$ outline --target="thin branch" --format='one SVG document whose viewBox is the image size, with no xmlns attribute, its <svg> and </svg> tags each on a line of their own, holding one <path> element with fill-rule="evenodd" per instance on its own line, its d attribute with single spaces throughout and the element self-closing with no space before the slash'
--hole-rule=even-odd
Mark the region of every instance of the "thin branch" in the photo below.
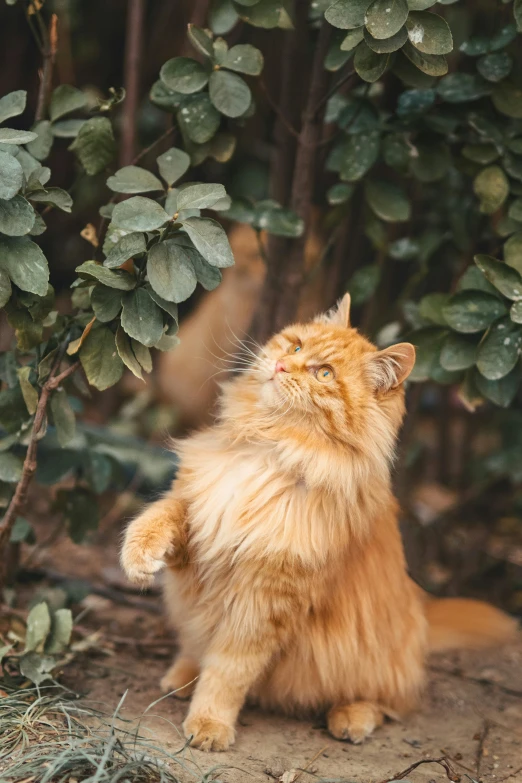
<svg viewBox="0 0 522 783">
<path fill-rule="evenodd" d="M 54 367 L 49 378 L 45 383 L 42 389 L 35 414 L 33 425 L 25 459 L 23 464 L 22 475 L 2 521 L 0 528 L 0 588 L 5 580 L 6 559 L 4 555 L 5 548 L 8 544 L 13 526 L 26 501 L 27 490 L 37 468 L 37 451 L 38 437 L 44 424 L 48 400 L 52 392 L 59 387 L 62 382 L 76 371 L 80 365 L 78 361 L 56 376 L 60 361 Z"/>
<path fill-rule="evenodd" d="M 126 92 L 126 96 L 123 108 L 123 120 L 120 162 L 121 166 L 129 165 L 135 153 L 137 129 L 137 118 L 140 95 L 140 84 L 141 62 L 143 43 L 143 32 L 145 12 L 145 0 L 128 0 L 125 53 L 124 78 L 124 84 Z"/>
<path fill-rule="evenodd" d="M 57 51 L 58 43 L 57 23 L 58 19 L 56 14 L 52 14 L 48 33 L 39 14 L 37 16 L 40 25 L 42 36 L 44 36 L 43 55 L 43 66 L 39 90 L 35 120 L 40 121 L 45 118 L 47 106 L 52 85 L 52 79 L 53 69 Z"/>
<path fill-rule="evenodd" d="M 404 779 L 407 775 L 421 765 L 435 763 L 443 767 L 446 773 L 447 778 L 454 783 L 460 783 L 461 777 L 451 766 L 451 765 L 446 757 L 441 757 L 439 758 L 430 758 L 421 760 L 411 765 L 406 769 L 401 772 L 397 773 L 391 777 L 385 779 L 379 782 L 382 783 L 392 783 L 392 781 L 400 780 Z"/>
<path fill-rule="evenodd" d="M 259 85 L 269 104 L 288 132 L 296 138 L 300 138 L 300 133 L 296 130 L 286 117 L 280 107 L 272 97 L 266 85 L 265 81 L 261 78 L 259 81 Z"/>
</svg>

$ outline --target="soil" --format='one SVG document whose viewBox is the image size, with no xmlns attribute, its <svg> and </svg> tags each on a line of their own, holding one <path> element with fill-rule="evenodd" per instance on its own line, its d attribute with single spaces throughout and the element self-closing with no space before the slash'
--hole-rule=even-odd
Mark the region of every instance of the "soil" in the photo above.
<svg viewBox="0 0 522 783">
<path fill-rule="evenodd" d="M 299 721 L 246 708 L 240 718 L 236 743 L 228 752 L 207 754 L 190 749 L 185 752 L 193 770 L 208 771 L 220 764 L 219 780 L 231 783 L 279 780 L 288 783 L 325 779 L 372 783 L 390 780 L 418 761 L 446 756 L 463 781 L 522 783 L 522 642 L 504 648 L 484 651 L 460 651 L 431 658 L 429 683 L 419 711 L 401 723 L 388 722 L 360 747 L 334 740 L 328 734 L 323 722 Z M 150 704 L 162 696 L 158 683 L 175 652 L 175 643 L 160 613 L 160 597 L 154 593 L 145 596 L 129 592 L 117 564 L 118 530 L 101 530 L 96 544 L 76 546 L 64 536 L 50 548 L 32 558 L 33 567 L 89 581 L 99 595 L 91 594 L 81 602 L 86 612 L 80 622 L 83 634 L 101 629 L 100 641 L 92 651 L 77 658 L 64 672 L 63 681 L 112 714 L 123 693 L 127 691 L 122 714 L 129 717 L 141 715 Z M 181 725 L 188 704 L 169 696 L 153 707 L 141 724 L 152 731 L 157 742 L 172 753 L 182 747 Z M 427 783 L 449 779 L 441 765 L 423 763 L 405 777 L 413 783 Z M 188 771 L 182 780 L 195 780 Z"/>
</svg>

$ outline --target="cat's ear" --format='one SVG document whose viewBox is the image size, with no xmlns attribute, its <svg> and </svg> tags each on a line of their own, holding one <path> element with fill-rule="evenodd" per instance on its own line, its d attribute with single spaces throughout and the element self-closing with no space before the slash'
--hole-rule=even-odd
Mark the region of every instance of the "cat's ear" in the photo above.
<svg viewBox="0 0 522 783">
<path fill-rule="evenodd" d="M 400 343 L 372 354 L 369 363 L 370 374 L 376 390 L 386 392 L 399 386 L 409 375 L 414 367 L 416 354 L 414 346 L 408 343 Z"/>
<path fill-rule="evenodd" d="M 331 324 L 349 328 L 350 326 L 350 309 L 351 301 L 350 294 L 346 293 L 331 310 L 319 316 L 315 320 L 318 322 Z"/>
</svg>

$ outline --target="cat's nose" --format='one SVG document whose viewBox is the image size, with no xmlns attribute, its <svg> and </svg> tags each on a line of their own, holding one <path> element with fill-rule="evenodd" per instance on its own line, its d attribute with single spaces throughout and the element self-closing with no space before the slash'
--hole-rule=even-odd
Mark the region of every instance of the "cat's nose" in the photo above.
<svg viewBox="0 0 522 783">
<path fill-rule="evenodd" d="M 282 372 L 287 372 L 287 370 L 284 364 L 280 359 L 276 364 L 275 369 L 275 373 Z"/>
</svg>

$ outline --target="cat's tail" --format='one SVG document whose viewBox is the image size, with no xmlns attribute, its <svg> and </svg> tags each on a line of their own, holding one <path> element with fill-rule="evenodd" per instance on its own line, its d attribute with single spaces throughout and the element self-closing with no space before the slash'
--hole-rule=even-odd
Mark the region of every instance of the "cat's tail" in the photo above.
<svg viewBox="0 0 522 783">
<path fill-rule="evenodd" d="M 436 651 L 457 648 L 478 648 L 494 646 L 514 640 L 518 634 L 518 622 L 503 612 L 488 604 L 477 600 L 458 598 L 435 599 L 425 594 L 425 608 L 429 629 L 429 650 Z"/>
</svg>

